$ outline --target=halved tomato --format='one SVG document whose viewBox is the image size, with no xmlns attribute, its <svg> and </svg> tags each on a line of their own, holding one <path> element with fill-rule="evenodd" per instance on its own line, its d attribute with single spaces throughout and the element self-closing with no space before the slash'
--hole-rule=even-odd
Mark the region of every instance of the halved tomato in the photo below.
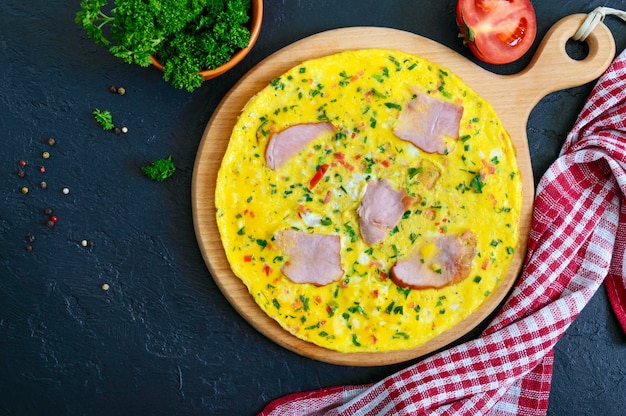
<svg viewBox="0 0 626 416">
<path fill-rule="evenodd" d="M 464 38 L 464 42 L 478 59 L 491 64 L 503 64 L 512 62 L 523 56 L 531 48 L 536 36 L 536 17 L 534 9 L 529 0 L 459 0 L 457 4 L 456 17 L 460 32 L 460 37 Z"/>
</svg>

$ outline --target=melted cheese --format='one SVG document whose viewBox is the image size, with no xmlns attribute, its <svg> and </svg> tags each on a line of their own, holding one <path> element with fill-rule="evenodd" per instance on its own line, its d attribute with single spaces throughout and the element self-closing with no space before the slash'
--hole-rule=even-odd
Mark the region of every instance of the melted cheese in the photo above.
<svg viewBox="0 0 626 416">
<path fill-rule="evenodd" d="M 217 221 L 224 248 L 234 274 L 243 281 L 261 309 L 293 335 L 319 346 L 343 352 L 363 352 L 400 350 L 418 346 L 451 328 L 477 310 L 505 275 L 518 245 L 521 202 L 521 180 L 512 143 L 490 104 L 448 70 L 426 60 L 402 52 L 376 49 L 345 52 L 301 63 L 276 79 L 249 101 L 236 123 L 217 178 L 216 195 Z M 439 289 L 413 290 L 396 286 L 388 276 L 395 261 L 421 248 L 425 257 L 435 256 L 437 249 L 426 243 L 435 235 L 462 232 L 469 229 L 477 236 L 477 251 L 469 277 L 457 284 Z M 291 227 L 304 231 L 340 235 L 344 275 L 339 281 L 321 287 L 293 283 L 280 272 L 286 256 L 272 243 L 277 230 Z M 429 154 L 393 135 L 399 109 L 413 97 L 415 89 L 464 106 L 459 140 L 447 139 L 448 154 Z M 382 242 L 371 247 L 361 240 L 356 212 L 367 180 L 384 178 L 420 201 L 410 208 Z M 265 148 L 271 134 L 298 123 L 331 122 L 338 131 L 322 135 L 279 169 L 271 170 L 265 164 Z M 310 191 L 307 186 L 321 164 L 330 165 L 323 179 Z M 434 169 L 440 174 L 432 187 L 425 186 Z"/>
</svg>

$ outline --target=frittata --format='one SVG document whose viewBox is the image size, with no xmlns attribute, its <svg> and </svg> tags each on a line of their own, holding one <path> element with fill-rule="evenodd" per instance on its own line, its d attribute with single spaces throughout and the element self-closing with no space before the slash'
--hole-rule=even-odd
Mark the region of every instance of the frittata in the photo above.
<svg viewBox="0 0 626 416">
<path fill-rule="evenodd" d="M 506 274 L 518 245 L 522 187 L 513 144 L 491 105 L 449 70 L 425 59 L 396 50 L 368 49 L 344 52 L 303 62 L 275 79 L 248 101 L 237 121 L 218 174 L 216 189 L 217 225 L 232 272 L 242 280 L 260 308 L 294 336 L 319 346 L 342 352 L 394 351 L 414 348 L 450 329 L 477 310 Z"/>
</svg>

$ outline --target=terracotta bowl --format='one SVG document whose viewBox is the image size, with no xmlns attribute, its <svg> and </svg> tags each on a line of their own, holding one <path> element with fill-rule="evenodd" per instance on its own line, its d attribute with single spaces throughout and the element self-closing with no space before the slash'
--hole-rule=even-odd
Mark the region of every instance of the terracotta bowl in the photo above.
<svg viewBox="0 0 626 416">
<path fill-rule="evenodd" d="M 251 17 L 249 23 L 249 27 L 251 35 L 248 46 L 235 52 L 229 61 L 222 65 L 214 69 L 200 71 L 200 73 L 203 77 L 206 80 L 214 78 L 222 74 L 236 66 L 250 51 L 256 42 L 260 33 L 263 13 L 263 0 L 251 0 Z M 163 70 L 163 66 L 155 57 L 151 56 L 152 65 L 161 70 Z"/>
</svg>

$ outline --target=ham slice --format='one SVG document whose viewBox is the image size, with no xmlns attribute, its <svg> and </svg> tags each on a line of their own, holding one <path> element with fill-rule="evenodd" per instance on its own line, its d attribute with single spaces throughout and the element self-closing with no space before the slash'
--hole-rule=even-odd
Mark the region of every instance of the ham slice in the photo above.
<svg viewBox="0 0 626 416">
<path fill-rule="evenodd" d="M 395 227 L 408 207 L 415 202 L 415 198 L 408 196 L 404 190 L 401 191 L 395 190 L 385 178 L 379 181 L 369 181 L 366 185 L 366 189 L 359 206 L 357 212 L 359 219 L 360 232 L 363 239 L 367 244 L 373 245 L 383 240 L 387 235 L 391 229 Z"/>
<path fill-rule="evenodd" d="M 284 163 L 303 149 L 314 140 L 323 134 L 335 131 L 335 127 L 330 123 L 326 122 L 320 123 L 305 123 L 293 125 L 271 136 L 266 147 L 265 155 L 266 161 L 266 165 L 273 170 L 279 169 Z"/>
<path fill-rule="evenodd" d="M 454 235 L 441 235 L 426 243 L 407 258 L 397 261 L 391 270 L 391 278 L 398 286 L 416 289 L 439 288 L 457 283 L 468 277 L 471 269 L 471 264 L 476 252 L 477 241 L 475 235 L 469 230 L 460 234 Z"/>
<path fill-rule="evenodd" d="M 308 283 L 320 286 L 326 285 L 340 279 L 344 272 L 341 266 L 341 260 L 340 253 L 341 245 L 339 236 L 304 232 L 291 229 L 283 229 L 276 234 L 276 242 L 277 246 L 287 258 L 281 270 L 285 276 L 295 283 Z"/>
<path fill-rule="evenodd" d="M 459 125 L 463 112 L 462 106 L 420 92 L 410 101 L 406 104 L 399 114 L 397 124 L 394 129 L 394 134 L 401 139 L 412 143 L 419 148 L 426 152 L 444 154 L 447 149 L 445 140 L 446 136 L 456 140 L 459 136 Z"/>
</svg>

